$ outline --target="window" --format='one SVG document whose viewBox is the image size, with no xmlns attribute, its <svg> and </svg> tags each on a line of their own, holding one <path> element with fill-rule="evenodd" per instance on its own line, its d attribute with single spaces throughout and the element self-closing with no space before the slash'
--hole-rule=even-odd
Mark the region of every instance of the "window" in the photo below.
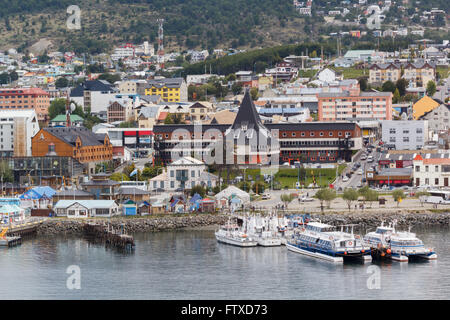
<svg viewBox="0 0 450 320">
<path fill-rule="evenodd" d="M 193 169 L 191 172 L 191 177 L 194 178 L 195 176 L 195 172 Z"/>
<path fill-rule="evenodd" d="M 429 165 L 425 166 L 425 172 L 429 172 L 429 166 L 427 166 Z"/>
<path fill-rule="evenodd" d="M 435 178 L 435 185 L 439 185 L 439 178 Z"/>
<path fill-rule="evenodd" d="M 389 133 L 391 134 L 395 134 L 396 133 L 396 129 L 394 128 L 390 128 Z"/>
<path fill-rule="evenodd" d="M 416 172 L 420 172 L 420 166 L 415 166 L 415 170 Z"/>
<path fill-rule="evenodd" d="M 409 137 L 403 137 L 403 142 L 409 142 Z"/>
<path fill-rule="evenodd" d="M 313 137 L 315 135 L 314 132 L 310 132 L 310 136 Z"/>
<path fill-rule="evenodd" d="M 176 186 L 175 185 L 174 181 L 172 181 L 170 182 L 170 186 L 172 189 Z"/>
</svg>

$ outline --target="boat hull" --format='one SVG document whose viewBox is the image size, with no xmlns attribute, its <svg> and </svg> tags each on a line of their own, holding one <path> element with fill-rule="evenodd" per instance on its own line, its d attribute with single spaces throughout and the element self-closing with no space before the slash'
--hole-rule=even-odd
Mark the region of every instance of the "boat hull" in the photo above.
<svg viewBox="0 0 450 320">
<path fill-rule="evenodd" d="M 288 250 L 307 256 L 312 257 L 331 262 L 336 263 L 341 263 L 345 262 L 343 257 L 338 257 L 327 255 L 322 253 L 305 250 L 289 243 L 285 243 Z"/>
<path fill-rule="evenodd" d="M 273 238 L 270 238 L 266 239 L 256 239 L 258 245 L 266 247 L 276 246 L 280 246 L 282 245 L 282 241 L 281 239 Z"/>
<path fill-rule="evenodd" d="M 232 239 L 234 238 L 225 237 L 217 234 L 215 235 L 217 240 L 218 241 L 222 243 L 223 243 L 240 247 L 254 247 L 258 245 L 258 244 L 256 241 L 248 240 Z"/>
</svg>

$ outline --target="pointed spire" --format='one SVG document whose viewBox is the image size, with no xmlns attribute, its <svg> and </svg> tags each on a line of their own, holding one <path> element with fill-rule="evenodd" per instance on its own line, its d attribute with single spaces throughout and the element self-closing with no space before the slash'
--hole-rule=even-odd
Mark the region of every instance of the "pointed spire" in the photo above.
<svg viewBox="0 0 450 320">
<path fill-rule="evenodd" d="M 232 127 L 234 129 L 240 129 L 243 123 L 249 127 L 253 126 L 255 128 L 262 125 L 260 118 L 252 99 L 248 88 L 246 87 L 244 97 L 239 108 L 238 112 Z"/>
</svg>

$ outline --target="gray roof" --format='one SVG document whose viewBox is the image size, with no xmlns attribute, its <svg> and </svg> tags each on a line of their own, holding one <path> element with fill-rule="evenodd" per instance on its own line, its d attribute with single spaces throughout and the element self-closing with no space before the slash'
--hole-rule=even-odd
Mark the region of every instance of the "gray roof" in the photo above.
<svg viewBox="0 0 450 320">
<path fill-rule="evenodd" d="M 79 197 L 84 196 L 91 196 L 93 197 L 94 195 L 88 192 L 81 190 L 64 190 L 59 192 L 58 192 L 53 196 L 58 197 L 64 197 L 77 196 Z"/>
<path fill-rule="evenodd" d="M 377 175 L 382 176 L 411 176 L 412 174 L 413 169 L 411 168 L 384 168 L 386 169 L 382 169 L 380 173 Z"/>
<path fill-rule="evenodd" d="M 149 79 L 147 87 L 145 88 L 150 88 L 154 86 L 158 88 L 161 88 L 165 86 L 169 88 L 179 88 L 181 85 L 184 79 L 182 78 L 170 78 L 166 79 L 150 80 Z"/>
<path fill-rule="evenodd" d="M 124 195 L 148 195 L 149 193 L 150 192 L 137 188 L 131 187 L 129 188 L 120 188 L 119 193 L 119 194 Z"/>
<path fill-rule="evenodd" d="M 63 141 L 75 147 L 75 143 L 78 137 L 80 137 L 83 146 L 90 146 L 103 145 L 104 137 L 105 139 L 105 134 L 95 134 L 87 128 L 83 127 L 47 127 L 49 128 L 44 128 L 44 130 Z"/>
<path fill-rule="evenodd" d="M 146 118 L 156 118 L 157 115 L 160 108 L 161 107 L 155 106 L 151 106 L 149 107 L 142 107 L 140 111 L 139 116 L 143 116 Z"/>
</svg>

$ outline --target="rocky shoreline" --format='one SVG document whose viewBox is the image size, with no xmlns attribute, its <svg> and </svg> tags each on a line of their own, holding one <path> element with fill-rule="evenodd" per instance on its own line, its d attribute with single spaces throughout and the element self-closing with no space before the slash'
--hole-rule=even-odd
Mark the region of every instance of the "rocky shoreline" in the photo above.
<svg viewBox="0 0 450 320">
<path fill-rule="evenodd" d="M 113 227 L 119 229 L 123 223 L 126 232 L 131 234 L 141 232 L 153 232 L 189 228 L 198 228 L 206 226 L 217 225 L 224 224 L 228 218 L 223 215 L 202 214 L 204 215 L 178 216 L 139 218 L 129 218 L 95 219 L 89 220 L 101 223 L 103 222 L 110 223 Z M 37 231 L 37 235 L 82 234 L 83 230 L 83 225 L 87 220 L 60 218 L 46 219 L 38 228 Z"/>
<path fill-rule="evenodd" d="M 321 222 L 333 225 L 352 224 L 356 224 L 364 229 L 370 228 L 374 228 L 380 225 L 382 221 L 388 223 L 397 220 L 397 226 L 403 229 L 408 228 L 410 225 L 412 228 L 417 227 L 446 226 L 450 226 L 450 212 L 444 213 L 437 213 L 425 211 L 423 212 L 416 212 L 400 211 L 393 213 L 392 212 L 386 213 L 366 213 L 362 212 L 358 213 L 349 213 L 323 214 L 325 215 L 317 214 L 311 215 L 312 218 L 317 218 L 321 220 Z"/>
<path fill-rule="evenodd" d="M 358 224 L 362 229 L 373 228 L 379 225 L 383 220 L 387 223 L 397 219 L 398 226 L 403 228 L 412 227 L 450 226 L 450 213 L 441 212 L 437 213 L 426 211 L 420 212 L 401 211 L 393 213 L 371 213 L 367 212 L 353 213 L 336 213 L 316 214 L 310 215 L 314 218 L 319 218 L 322 222 L 334 225 L 351 224 Z M 123 224 L 127 233 L 152 232 L 164 231 L 180 229 L 199 229 L 208 226 L 212 226 L 224 224 L 228 219 L 227 215 L 205 214 L 200 215 L 180 216 L 125 218 L 101 219 L 93 220 L 99 222 L 107 222 L 111 223 L 113 227 L 118 228 Z M 82 227 L 86 220 L 78 220 L 63 218 L 51 218 L 42 223 L 37 230 L 38 235 L 82 234 Z"/>
</svg>

